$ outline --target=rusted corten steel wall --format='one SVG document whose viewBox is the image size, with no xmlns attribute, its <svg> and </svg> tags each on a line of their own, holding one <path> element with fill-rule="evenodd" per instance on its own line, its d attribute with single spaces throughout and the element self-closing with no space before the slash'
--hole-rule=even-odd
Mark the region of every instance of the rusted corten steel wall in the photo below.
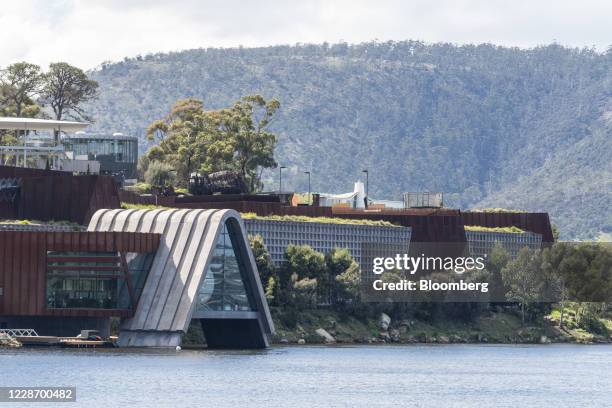
<svg viewBox="0 0 612 408">
<path fill-rule="evenodd" d="M 220 201 L 226 196 L 220 195 L 201 199 L 197 197 L 188 198 L 158 197 L 158 205 L 177 208 L 224 209 L 232 209 L 243 213 L 252 212 L 260 216 L 273 215 L 292 215 L 318 217 L 334 217 L 354 219 L 385 220 L 399 225 L 412 227 L 412 241 L 417 242 L 466 242 L 465 233 L 459 210 L 451 209 L 397 209 L 369 210 L 335 207 L 301 206 L 294 207 L 283 205 L 279 202 L 235 201 L 236 200 Z M 127 192 L 121 192 L 122 201 L 140 204 L 150 204 L 155 198 L 151 196 L 140 196 L 136 194 Z M 214 200 L 209 199 L 216 196 Z"/>
<path fill-rule="evenodd" d="M 61 176 L 72 175 L 72 173 L 63 171 L 28 168 L 9 166 L 4 166 L 0 165 L 0 178 L 11 178 L 28 177 L 57 176 Z"/>
<path fill-rule="evenodd" d="M 241 213 L 252 212 L 261 215 L 269 215 L 280 214 L 282 206 L 278 203 L 259 202 L 241 201 L 234 201 L 222 202 L 224 201 L 212 202 L 203 201 L 197 202 L 178 202 L 178 201 L 169 206 L 176 208 L 205 209 L 232 209 Z"/>
<path fill-rule="evenodd" d="M 232 209 L 244 213 L 251 212 L 261 216 L 270 215 L 295 215 L 324 216 L 329 217 L 333 216 L 332 212 L 330 207 L 292 207 L 281 204 L 278 196 L 236 195 L 189 196 L 182 197 L 172 196 L 163 196 L 141 195 L 120 189 L 119 193 L 120 201 L 133 204 L 156 205 L 174 208 L 207 209 Z"/>
<path fill-rule="evenodd" d="M 18 214 L 18 210 L 15 206 L 13 202 L 4 200 L 0 200 L 0 219 L 14 219 L 16 218 Z"/>
<path fill-rule="evenodd" d="M 160 234 L 119 232 L 42 232 L 0 231 L 0 287 L 2 291 L 0 298 L 0 315 L 61 316 L 101 317 L 114 316 L 128 316 L 131 312 L 127 310 L 68 309 L 47 309 L 45 297 L 47 258 L 47 251 L 94 252 L 155 252 L 159 246 Z"/>
<path fill-rule="evenodd" d="M 388 221 L 399 225 L 412 227 L 412 241 L 417 242 L 462 242 L 466 241 L 464 225 L 476 225 L 490 227 L 499 227 L 514 226 L 543 235 L 543 242 L 554 242 L 548 213 L 478 212 L 462 212 L 456 209 L 439 209 L 431 208 L 366 210 L 338 207 L 299 206 L 293 207 L 284 205 L 265 196 L 218 195 L 218 196 L 178 197 L 158 197 L 158 205 L 177 208 L 232 209 L 241 212 L 252 212 L 262 216 L 269 215 L 298 215 L 320 217 L 333 217 L 378 220 Z M 155 204 L 155 196 L 143 196 L 127 192 L 121 192 L 121 201 L 143 204 Z"/>
<path fill-rule="evenodd" d="M 466 242 L 465 232 L 460 214 L 458 210 L 448 209 L 417 209 L 395 210 L 368 211 L 352 209 L 337 208 L 333 208 L 333 216 L 336 217 L 358 219 L 381 220 L 412 228 L 411 242 Z"/>
<path fill-rule="evenodd" d="M 174 206 L 174 204 L 180 204 L 191 203 L 196 204 L 214 202 L 212 203 L 227 202 L 252 202 L 275 203 L 280 203 L 280 197 L 273 195 L 261 195 L 239 194 L 208 195 L 192 196 L 157 196 L 157 198 L 151 194 L 142 195 L 131 191 L 120 189 L 119 194 L 121 201 L 136 204 L 155 205 L 156 203 L 160 205 Z"/>
<path fill-rule="evenodd" d="M 4 204 L 0 209 L 0 218 L 11 218 L 28 219 L 44 221 L 54 220 L 58 221 L 62 220 L 74 222 L 83 225 L 87 224 L 92 215 L 99 209 L 108 208 L 120 208 L 118 191 L 115 183 L 111 176 L 85 175 L 75 176 L 67 172 L 32 169 L 23 169 L 6 166 L 0 166 L 0 178 L 7 177 L 19 177 L 20 192 L 11 206 Z"/>
<path fill-rule="evenodd" d="M 44 221 L 53 220 L 68 220 L 85 226 L 95 211 L 105 208 L 119 208 L 120 204 L 116 186 L 112 178 L 108 176 L 71 176 L 37 177 L 22 178 L 18 207 L 18 217 L 22 219 L 32 219 Z"/>
<path fill-rule="evenodd" d="M 474 225 L 488 227 L 506 227 L 513 226 L 542 235 L 542 242 L 549 243 L 553 243 L 554 241 L 549 215 L 546 213 L 527 213 L 505 212 L 462 212 L 461 215 L 464 225 Z"/>
</svg>

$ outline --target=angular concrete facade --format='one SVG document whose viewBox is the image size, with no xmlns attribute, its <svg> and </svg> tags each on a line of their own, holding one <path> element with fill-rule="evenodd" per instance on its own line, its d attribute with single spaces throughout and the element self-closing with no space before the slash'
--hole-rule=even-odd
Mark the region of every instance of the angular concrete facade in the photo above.
<svg viewBox="0 0 612 408">
<path fill-rule="evenodd" d="M 268 336 L 275 331 L 242 220 L 235 210 L 170 209 L 166 210 L 100 210 L 94 214 L 88 227 L 88 231 L 154 232 L 162 235 L 160 243 L 140 296 L 133 317 L 124 320 L 120 327 L 119 346 L 172 347 L 181 344 L 181 335 L 187 331 L 193 317 L 201 321 L 209 347 L 259 348 L 268 346 Z M 217 242 L 226 229 L 230 231 L 245 289 L 249 299 L 250 311 L 238 310 L 206 311 L 196 310 L 197 299 L 213 257 Z"/>
</svg>

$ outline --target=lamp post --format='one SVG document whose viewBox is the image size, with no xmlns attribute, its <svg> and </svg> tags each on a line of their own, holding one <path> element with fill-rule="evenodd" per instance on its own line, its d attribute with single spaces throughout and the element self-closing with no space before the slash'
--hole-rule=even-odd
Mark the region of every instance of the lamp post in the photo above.
<svg viewBox="0 0 612 408">
<path fill-rule="evenodd" d="M 368 206 L 369 188 L 369 173 L 367 169 L 365 169 L 361 171 L 364 173 L 365 173 L 366 179 L 366 185 L 365 204 L 364 202 L 366 209 Z"/>
<path fill-rule="evenodd" d="M 303 171 L 305 172 L 303 173 L 308 175 L 308 202 L 310 206 L 311 204 L 311 172 L 309 171 Z"/>
<path fill-rule="evenodd" d="M 285 167 L 287 166 L 280 166 L 279 169 L 279 194 L 282 193 L 282 170 L 287 168 Z"/>
</svg>

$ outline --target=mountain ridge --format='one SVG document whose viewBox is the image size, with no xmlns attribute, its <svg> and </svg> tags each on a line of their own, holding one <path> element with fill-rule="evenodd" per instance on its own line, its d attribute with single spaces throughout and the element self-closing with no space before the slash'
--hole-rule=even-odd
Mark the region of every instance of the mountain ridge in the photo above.
<svg viewBox="0 0 612 408">
<path fill-rule="evenodd" d="M 486 45 L 425 44 L 415 41 L 381 43 L 300 45 L 242 49 L 200 49 L 139 57 L 104 65 L 90 75 L 100 83 L 100 98 L 87 108 L 97 120 L 93 130 L 122 131 L 143 137 L 146 125 L 164 115 L 176 99 L 190 97 L 202 99 L 207 110 L 229 106 L 242 95 L 256 93 L 280 99 L 281 109 L 272 129 L 278 134 L 277 161 L 287 167 L 282 183 L 289 188 L 305 190 L 308 182 L 302 172 L 312 170 L 313 191 L 349 191 L 365 167 L 370 171 L 370 192 L 373 197 L 400 199 L 402 191 L 445 191 L 448 205 L 466 207 L 515 207 L 535 211 L 548 211 L 566 239 L 587 239 L 611 231 L 612 151 L 612 52 L 600 53 L 593 50 L 566 48 L 555 44 L 526 50 Z M 264 177 L 267 189 L 276 188 L 278 173 L 270 170 Z"/>
</svg>

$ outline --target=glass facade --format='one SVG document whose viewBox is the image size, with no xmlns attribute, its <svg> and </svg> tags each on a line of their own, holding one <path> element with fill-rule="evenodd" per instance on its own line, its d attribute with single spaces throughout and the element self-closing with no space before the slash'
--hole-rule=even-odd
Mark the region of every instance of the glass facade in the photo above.
<svg viewBox="0 0 612 408">
<path fill-rule="evenodd" d="M 136 163 L 138 152 L 138 142 L 136 138 L 113 138 L 109 137 L 101 138 L 92 137 L 88 138 L 83 137 L 75 138 L 68 138 L 64 140 L 64 144 L 67 151 L 72 151 L 76 155 L 86 155 L 93 159 L 99 155 L 103 155 L 112 156 L 116 162 L 129 163 Z"/>
<path fill-rule="evenodd" d="M 491 252 L 496 243 L 499 243 L 509 254 L 513 259 L 517 257 L 521 248 L 526 247 L 532 250 L 540 249 L 542 244 L 542 238 L 541 234 L 529 232 L 519 233 L 502 232 L 490 231 L 466 230 L 466 237 L 471 255 L 483 257 Z"/>
<path fill-rule="evenodd" d="M 247 274 L 242 271 L 243 265 L 236 247 L 236 240 L 233 236 L 232 226 L 225 223 L 216 243 L 205 279 L 199 290 L 197 307 L 198 311 L 254 311 L 250 300 L 244 278 Z"/>
<path fill-rule="evenodd" d="M 408 251 L 411 238 L 411 227 L 384 226 L 313 222 L 303 222 L 260 219 L 244 219 L 245 228 L 250 236 L 260 235 L 263 239 L 275 266 L 282 266 L 285 262 L 284 253 L 289 245 L 309 245 L 318 252 L 327 253 L 336 248 L 345 248 L 349 250 L 353 258 L 361 265 L 362 257 L 361 251 L 364 243 L 399 246 L 403 248 L 404 252 Z"/>
<path fill-rule="evenodd" d="M 115 136 L 77 135 L 78 136 L 68 137 L 63 140 L 64 147 L 67 152 L 73 152 L 74 156 L 87 156 L 87 160 L 95 160 L 100 162 L 100 166 L 101 172 L 105 173 L 116 174 L 123 173 L 127 179 L 136 177 L 136 169 L 138 158 L 138 138 L 120 135 Z"/>
<path fill-rule="evenodd" d="M 83 308 L 106 309 L 131 309 L 132 302 L 125 277 L 121 267 L 121 259 L 118 253 L 114 252 L 95 253 L 85 252 L 47 252 L 46 304 L 48 308 Z M 155 254 L 151 253 L 127 253 L 126 258 L 134 295 L 137 299 L 143 288 Z"/>
<path fill-rule="evenodd" d="M 126 253 L 126 260 L 128 264 L 128 268 L 135 296 L 138 297 L 142 292 L 147 277 L 152 265 L 156 253 Z"/>
<path fill-rule="evenodd" d="M 119 290 L 124 284 L 121 274 L 119 259 L 115 252 L 101 253 L 61 252 L 48 252 L 47 257 L 47 269 L 46 290 L 47 308 L 89 308 L 110 309 L 127 308 L 127 304 L 122 308 L 119 301 Z"/>
</svg>

